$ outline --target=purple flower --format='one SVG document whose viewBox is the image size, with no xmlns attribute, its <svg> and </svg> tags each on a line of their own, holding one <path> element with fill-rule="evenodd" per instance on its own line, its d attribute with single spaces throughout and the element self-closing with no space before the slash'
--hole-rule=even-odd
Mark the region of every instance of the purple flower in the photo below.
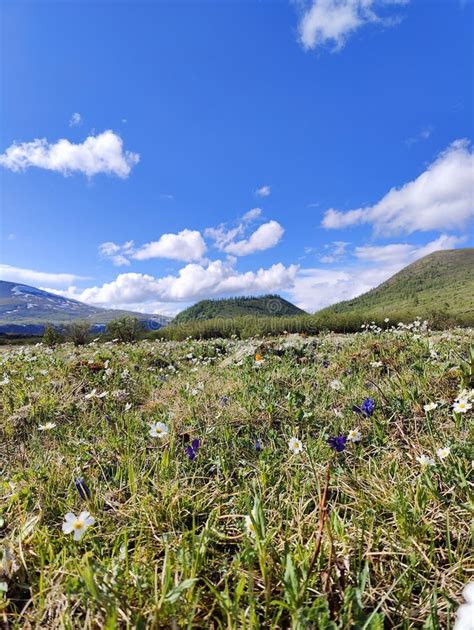
<svg viewBox="0 0 474 630">
<path fill-rule="evenodd" d="M 375 401 L 371 398 L 365 398 L 361 405 L 361 413 L 366 416 L 371 417 L 373 415 L 375 407 Z"/>
<path fill-rule="evenodd" d="M 200 440 L 198 439 L 194 439 L 191 444 L 185 448 L 185 452 L 187 455 L 190 461 L 194 461 L 197 455 L 197 452 L 199 448 L 200 444 Z"/>
<path fill-rule="evenodd" d="M 259 452 L 263 450 L 263 445 L 260 439 L 257 439 L 255 442 L 255 449 L 258 453 Z"/>
<path fill-rule="evenodd" d="M 345 448 L 346 443 L 347 439 L 345 436 L 341 435 L 342 436 L 336 436 L 330 437 L 327 441 L 328 445 L 332 448 L 338 452 L 342 452 Z"/>
<path fill-rule="evenodd" d="M 75 485 L 79 495 L 81 499 L 86 500 L 91 498 L 91 493 L 89 488 L 87 484 L 84 479 L 82 477 L 75 479 Z"/>
<path fill-rule="evenodd" d="M 227 396 L 221 396 L 218 403 L 221 408 L 223 408 L 227 406 L 229 402 L 229 397 Z"/>
<path fill-rule="evenodd" d="M 326 359 L 322 361 L 322 364 L 323 368 L 328 368 L 329 366 L 329 361 Z"/>
</svg>

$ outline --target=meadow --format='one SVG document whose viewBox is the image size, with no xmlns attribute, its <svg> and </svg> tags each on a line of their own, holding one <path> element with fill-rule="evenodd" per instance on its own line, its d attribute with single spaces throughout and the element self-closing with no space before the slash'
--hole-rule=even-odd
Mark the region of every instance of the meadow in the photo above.
<svg viewBox="0 0 474 630">
<path fill-rule="evenodd" d="M 0 357 L 0 620 L 6 628 L 183 628 L 452 629 L 464 585 L 472 579 L 470 527 L 473 503 L 473 458 L 474 356 L 472 328 L 435 332 L 418 319 L 410 325 L 370 324 L 353 334 L 284 334 L 268 337 L 167 340 L 143 340 L 132 344 L 97 340 L 80 347 L 67 343 L 50 348 L 42 344 L 2 349 Z"/>
</svg>

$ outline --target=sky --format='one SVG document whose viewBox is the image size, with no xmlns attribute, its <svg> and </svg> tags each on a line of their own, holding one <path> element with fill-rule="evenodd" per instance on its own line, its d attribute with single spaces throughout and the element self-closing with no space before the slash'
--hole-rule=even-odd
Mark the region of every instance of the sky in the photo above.
<svg viewBox="0 0 474 630">
<path fill-rule="evenodd" d="M 278 293 L 310 312 L 370 290 L 406 265 L 435 250 L 474 246 L 473 64 L 474 3 L 470 0 L 169 1 L 90 1 L 2 0 L 0 78 L 0 279 L 36 286 L 95 305 L 171 315 L 202 298 Z"/>
</svg>

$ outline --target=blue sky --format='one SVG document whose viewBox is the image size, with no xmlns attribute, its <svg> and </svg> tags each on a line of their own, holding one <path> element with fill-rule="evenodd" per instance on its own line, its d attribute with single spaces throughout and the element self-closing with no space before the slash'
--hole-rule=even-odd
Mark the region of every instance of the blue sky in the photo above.
<svg viewBox="0 0 474 630">
<path fill-rule="evenodd" d="M 405 265 L 433 250 L 473 245 L 473 23 L 473 3 L 464 1 L 318 0 L 307 2 L 70 2 L 2 2 L 2 20 L 0 160 L 1 208 L 1 278 L 44 287 L 93 304 L 173 314 L 202 297 L 279 292 L 310 312 L 373 287 Z"/>
</svg>

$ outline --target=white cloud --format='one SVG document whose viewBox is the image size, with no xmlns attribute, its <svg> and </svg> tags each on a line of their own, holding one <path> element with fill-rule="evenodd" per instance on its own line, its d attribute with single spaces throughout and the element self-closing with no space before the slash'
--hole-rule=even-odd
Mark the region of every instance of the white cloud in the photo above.
<svg viewBox="0 0 474 630">
<path fill-rule="evenodd" d="M 147 304 L 159 302 L 187 302 L 209 297 L 215 297 L 227 295 L 258 294 L 283 290 L 291 288 L 298 270 L 298 266 L 292 265 L 286 267 L 279 263 L 268 268 L 242 273 L 235 270 L 231 264 L 216 260 L 205 266 L 193 263 L 182 268 L 177 276 L 170 275 L 162 278 L 156 278 L 150 275 L 135 273 L 126 273 L 118 275 L 115 280 L 97 287 L 78 289 L 73 286 L 65 291 L 55 291 L 58 293 L 91 304 L 103 306 L 140 304 L 143 311 L 148 309 Z"/>
<path fill-rule="evenodd" d="M 359 262 L 354 265 L 329 270 L 323 268 L 301 269 L 290 292 L 291 297 L 300 308 L 309 311 L 315 311 L 340 301 L 354 298 L 377 286 L 412 262 L 435 251 L 454 248 L 466 239 L 449 235 L 441 235 L 440 237 L 422 246 L 415 246 L 407 244 L 391 244 L 383 246 L 362 246 L 356 248 L 355 254 Z"/>
<path fill-rule="evenodd" d="M 438 156 L 436 160 L 418 177 L 399 188 L 393 188 L 375 205 L 342 212 L 332 209 L 326 212 L 322 223 L 325 228 L 343 228 L 357 224 L 373 224 L 376 234 L 412 233 L 416 231 L 462 229 L 474 215 L 474 156 L 470 143 L 466 140 L 457 140 Z"/>
<path fill-rule="evenodd" d="M 259 197 L 264 198 L 270 196 L 271 192 L 271 186 L 269 185 L 264 185 L 256 189 L 255 194 Z"/>
<path fill-rule="evenodd" d="M 325 249 L 330 250 L 330 253 L 322 256 L 319 260 L 323 263 L 333 263 L 338 261 L 345 255 L 347 246 L 350 244 L 344 241 L 334 241 L 329 245 L 325 245 Z"/>
<path fill-rule="evenodd" d="M 14 172 L 23 171 L 30 167 L 35 167 L 58 172 L 68 175 L 74 172 L 80 172 L 90 177 L 100 173 L 113 174 L 123 178 L 128 176 L 133 166 L 139 162 L 139 154 L 123 150 L 123 140 L 110 129 L 95 136 L 90 136 L 81 144 L 74 144 L 66 139 L 61 139 L 52 145 L 45 139 L 36 139 L 31 142 L 13 143 L 0 157 L 0 164 Z"/>
<path fill-rule="evenodd" d="M 242 220 L 244 222 L 250 222 L 255 220 L 260 217 L 262 211 L 261 208 L 256 207 L 248 211 L 248 212 L 243 215 Z"/>
<path fill-rule="evenodd" d="M 299 41 L 306 50 L 313 49 L 330 43 L 334 44 L 335 50 L 340 50 L 345 44 L 349 36 L 364 25 L 371 23 L 381 23 L 386 26 L 398 22 L 396 18 L 383 17 L 376 13 L 376 9 L 392 4 L 404 4 L 403 0 L 313 0 L 311 6 L 303 14 L 298 26 Z"/>
<path fill-rule="evenodd" d="M 58 286 L 70 284 L 78 280 L 84 280 L 89 278 L 73 274 L 63 273 L 53 273 L 37 271 L 29 269 L 21 268 L 5 264 L 0 264 L 0 277 L 2 280 L 27 284 L 35 286 L 46 283 Z"/>
<path fill-rule="evenodd" d="M 163 234 L 158 241 L 151 242 L 144 245 L 133 254 L 133 258 L 139 260 L 145 260 L 153 258 L 165 258 L 188 262 L 202 260 L 207 248 L 200 231 L 185 229 L 177 234 Z"/>
<path fill-rule="evenodd" d="M 251 234 L 249 238 L 227 244 L 222 250 L 228 253 L 237 256 L 242 256 L 251 254 L 258 251 L 262 251 L 270 248 L 276 245 L 280 240 L 283 235 L 284 231 L 283 227 L 276 221 L 273 220 L 260 226 Z"/>
<path fill-rule="evenodd" d="M 105 242 L 100 245 L 98 249 L 101 257 L 111 260 L 115 266 L 129 266 L 130 262 L 127 257 L 134 253 L 134 241 L 130 240 L 122 244 L 117 244 L 113 242 Z"/>
<path fill-rule="evenodd" d="M 71 127 L 80 125 L 82 122 L 82 118 L 80 113 L 75 112 L 72 115 L 69 122 L 69 126 Z"/>
</svg>

